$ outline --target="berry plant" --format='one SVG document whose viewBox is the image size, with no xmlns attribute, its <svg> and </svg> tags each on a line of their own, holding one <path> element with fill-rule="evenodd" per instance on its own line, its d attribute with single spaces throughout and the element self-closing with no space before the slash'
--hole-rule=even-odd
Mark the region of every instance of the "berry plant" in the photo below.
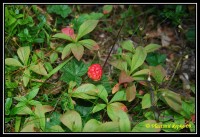
<svg viewBox="0 0 200 137">
<path fill-rule="evenodd" d="M 196 99 L 195 82 L 192 71 L 185 71 L 185 64 L 194 58 L 193 54 L 195 34 L 194 27 L 193 18 L 189 19 L 190 15 L 194 17 L 195 5 L 186 5 L 162 6 L 158 9 L 158 5 L 43 5 L 17 5 L 5 4 L 4 7 L 5 14 L 4 18 L 5 38 L 4 46 L 5 50 L 4 68 L 4 111 L 4 132 L 92 132 L 128 132 L 133 133 L 142 132 L 185 132 L 189 133 L 196 132 L 196 123 L 195 119 L 196 115 L 195 104 Z M 171 14 L 175 12 L 175 17 Z"/>
</svg>

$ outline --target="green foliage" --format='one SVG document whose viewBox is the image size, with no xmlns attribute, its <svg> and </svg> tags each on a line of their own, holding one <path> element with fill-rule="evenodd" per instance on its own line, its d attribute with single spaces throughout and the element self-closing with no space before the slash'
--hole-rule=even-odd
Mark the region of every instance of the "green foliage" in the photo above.
<svg viewBox="0 0 200 137">
<path fill-rule="evenodd" d="M 70 7 L 67 5 L 48 5 L 47 8 L 47 12 L 50 13 L 54 13 L 61 16 L 62 18 L 66 18 L 72 11 Z"/>
<path fill-rule="evenodd" d="M 81 77 L 86 74 L 87 70 L 88 70 L 89 64 L 86 64 L 81 61 L 78 61 L 74 59 L 73 59 L 65 65 L 61 70 L 63 73 L 61 77 L 61 81 L 62 80 L 67 83 L 69 84 L 70 81 L 75 81 L 79 86 L 82 82 L 82 78 Z"/>
<path fill-rule="evenodd" d="M 154 52 L 150 53 L 148 53 L 146 60 L 149 65 L 151 66 L 164 65 L 165 64 L 166 56 L 165 54 L 161 54 Z"/>
</svg>

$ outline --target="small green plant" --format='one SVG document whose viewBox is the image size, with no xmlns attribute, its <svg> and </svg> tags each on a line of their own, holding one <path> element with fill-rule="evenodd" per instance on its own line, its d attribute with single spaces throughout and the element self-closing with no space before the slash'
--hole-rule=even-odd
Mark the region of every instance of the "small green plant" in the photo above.
<svg viewBox="0 0 200 137">
<path fill-rule="evenodd" d="M 63 59 L 69 55 L 72 52 L 76 59 L 79 60 L 81 59 L 84 53 L 84 47 L 88 48 L 90 50 L 98 50 L 99 48 L 98 44 L 93 40 L 91 39 L 80 40 L 82 37 L 89 33 L 93 30 L 94 30 L 98 22 L 98 20 L 87 20 L 89 21 L 85 21 L 80 27 L 77 35 L 73 33 L 69 35 L 70 34 L 64 33 L 58 33 L 52 36 L 52 37 L 57 38 L 65 39 L 66 40 L 72 43 L 67 44 L 64 48 L 62 52 L 62 59 Z M 73 32 L 73 30 L 68 30 L 71 31 Z"/>
</svg>

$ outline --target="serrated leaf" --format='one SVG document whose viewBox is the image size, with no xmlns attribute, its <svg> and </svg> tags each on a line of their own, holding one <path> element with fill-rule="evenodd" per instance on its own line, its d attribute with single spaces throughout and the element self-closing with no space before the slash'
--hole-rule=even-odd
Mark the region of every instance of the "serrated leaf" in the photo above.
<svg viewBox="0 0 200 137">
<path fill-rule="evenodd" d="M 98 44 L 93 40 L 91 39 L 87 39 L 79 41 L 79 45 L 80 43 L 83 47 L 84 46 L 90 50 L 98 50 L 99 48 Z"/>
<path fill-rule="evenodd" d="M 118 91 L 113 97 L 110 102 L 110 103 L 118 101 L 126 101 L 126 94 L 124 90 L 120 90 L 122 91 Z"/>
<path fill-rule="evenodd" d="M 47 74 L 47 73 L 42 63 L 41 62 L 36 65 L 31 66 L 30 69 L 36 73 L 42 75 L 46 76 Z"/>
<path fill-rule="evenodd" d="M 150 71 L 149 69 L 143 69 L 141 70 L 136 72 L 131 76 L 136 77 L 142 75 L 147 75 L 151 72 Z"/>
<path fill-rule="evenodd" d="M 135 50 L 134 47 L 134 46 L 131 40 L 125 40 L 127 41 L 123 41 L 121 44 L 123 49 L 127 50 L 128 51 L 133 52 Z"/>
<path fill-rule="evenodd" d="M 143 47 L 139 46 L 138 48 L 137 46 L 135 53 L 132 57 L 131 68 L 131 72 L 130 70 L 131 73 L 143 64 L 146 58 L 147 54 Z"/>
<path fill-rule="evenodd" d="M 78 31 L 77 40 L 81 39 L 80 38 L 94 30 L 98 23 L 98 20 L 88 20 L 84 22 L 80 27 Z"/>
<path fill-rule="evenodd" d="M 77 45 L 73 43 L 69 43 L 71 44 L 66 45 L 63 50 L 62 53 L 62 58 L 61 56 L 62 60 L 66 57 L 71 53 L 71 47 L 75 46 Z"/>
<path fill-rule="evenodd" d="M 50 62 L 53 63 L 58 59 L 58 53 L 57 52 L 53 52 L 50 56 Z"/>
<path fill-rule="evenodd" d="M 174 92 L 167 89 L 159 89 L 158 92 L 159 92 L 159 96 L 161 96 L 161 99 L 168 104 L 171 108 L 177 112 L 180 112 L 182 109 L 182 103 L 181 99 L 180 94 L 178 94 Z"/>
<path fill-rule="evenodd" d="M 151 107 L 151 100 L 150 95 L 151 94 L 147 93 L 143 96 L 142 100 L 141 105 L 142 103 L 142 109 L 149 108 Z"/>
<path fill-rule="evenodd" d="M 61 122 L 66 126 L 73 132 L 81 132 L 82 128 L 82 121 L 79 113 L 73 110 L 68 110 L 67 112 L 60 117 Z"/>
<path fill-rule="evenodd" d="M 79 62 L 82 57 L 84 52 L 84 47 L 82 45 L 78 44 L 77 44 L 73 46 L 72 45 L 71 50 L 72 52 L 75 57 Z"/>
<path fill-rule="evenodd" d="M 159 49 L 160 47 L 161 49 L 161 45 L 150 43 L 152 44 L 149 44 L 143 48 L 145 49 L 147 53 L 152 52 Z"/>
<path fill-rule="evenodd" d="M 5 64 L 9 66 L 17 66 L 22 67 L 23 66 L 17 59 L 11 58 L 6 58 L 5 60 Z"/>
<path fill-rule="evenodd" d="M 155 67 L 153 66 L 149 66 L 149 68 L 153 77 L 157 82 L 157 83 L 161 84 L 163 82 L 166 75 L 166 72 L 164 68 L 160 65 L 159 65 Z"/>
<path fill-rule="evenodd" d="M 160 126 L 156 126 L 156 124 L 159 125 L 163 124 L 161 123 L 162 122 L 158 123 L 154 120 L 146 120 L 144 121 L 143 121 L 139 123 L 133 127 L 132 132 L 160 132 L 161 130 L 162 129 L 158 127 Z"/>
<path fill-rule="evenodd" d="M 119 123 L 120 122 L 106 122 L 102 124 L 96 128 L 95 132 L 120 132 Z"/>
<path fill-rule="evenodd" d="M 29 58 L 30 52 L 30 47 L 28 46 L 24 47 L 20 47 L 17 51 L 17 53 L 20 59 L 24 64 L 24 65 L 28 65 L 27 64 Z"/>
<path fill-rule="evenodd" d="M 105 108 L 106 106 L 106 104 L 99 104 L 95 105 L 92 111 L 92 113 L 95 113 Z"/>
<path fill-rule="evenodd" d="M 70 41 L 73 41 L 73 39 L 69 36 L 63 33 L 58 33 L 52 36 L 54 38 L 58 38 Z"/>
<path fill-rule="evenodd" d="M 95 131 L 101 124 L 101 122 L 100 122 L 95 119 L 90 119 L 85 125 L 83 129 L 83 132 L 95 132 Z"/>
<path fill-rule="evenodd" d="M 126 92 L 126 98 L 128 102 L 130 102 L 134 100 L 136 95 L 136 89 L 135 84 L 131 85 L 133 86 L 127 87 Z"/>
<path fill-rule="evenodd" d="M 23 82 L 25 87 L 26 87 L 30 79 L 30 73 L 29 69 L 25 69 L 24 73 L 23 74 Z"/>
<path fill-rule="evenodd" d="M 108 94 L 105 88 L 103 87 L 105 86 L 99 85 L 97 86 L 98 92 L 98 96 L 107 103 L 108 103 L 108 98 L 107 100 Z"/>
</svg>

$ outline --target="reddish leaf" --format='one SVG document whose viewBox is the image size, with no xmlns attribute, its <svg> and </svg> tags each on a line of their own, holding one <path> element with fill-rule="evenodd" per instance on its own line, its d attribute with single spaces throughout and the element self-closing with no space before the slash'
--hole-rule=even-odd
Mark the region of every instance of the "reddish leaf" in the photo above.
<svg viewBox="0 0 200 137">
<path fill-rule="evenodd" d="M 120 83 L 117 83 L 112 89 L 112 94 L 115 94 L 119 89 Z"/>
<path fill-rule="evenodd" d="M 119 82 L 120 84 L 123 83 L 129 82 L 128 83 L 133 81 L 133 78 L 131 76 L 127 75 L 128 74 L 124 71 L 121 71 L 119 78 Z"/>
<path fill-rule="evenodd" d="M 129 102 L 133 101 L 135 99 L 136 93 L 136 88 L 134 83 L 133 85 L 127 88 L 126 91 L 126 97 L 128 101 Z"/>
</svg>

